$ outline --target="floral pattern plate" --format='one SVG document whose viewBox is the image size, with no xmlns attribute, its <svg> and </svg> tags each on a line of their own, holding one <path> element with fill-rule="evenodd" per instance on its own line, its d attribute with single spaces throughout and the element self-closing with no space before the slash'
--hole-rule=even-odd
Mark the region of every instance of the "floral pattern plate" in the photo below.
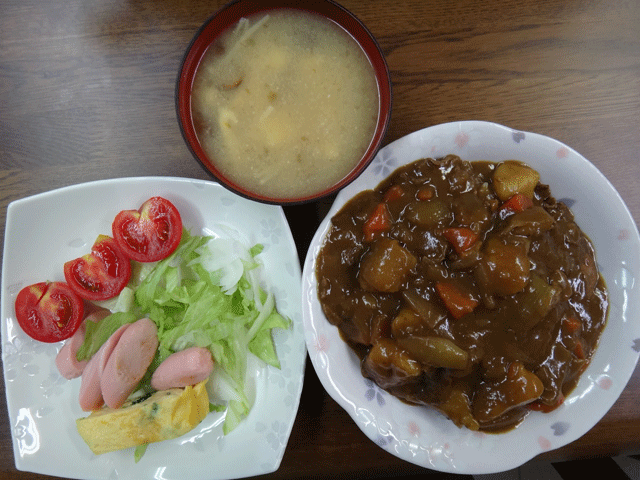
<svg viewBox="0 0 640 480">
<path fill-rule="evenodd" d="M 288 224 L 280 207 L 257 203 L 237 196 L 214 182 L 164 177 L 143 177 L 99 181 L 63 188 L 12 202 L 8 207 L 2 276 L 2 355 L 10 426 L 17 469 L 69 478 L 96 479 L 226 479 L 265 474 L 276 470 L 282 458 L 296 414 L 302 389 L 306 350 L 301 320 L 299 260 Z M 46 280 L 64 280 L 62 268 L 64 262 L 87 253 L 99 233 L 110 234 L 113 217 L 122 209 L 136 209 L 148 198 L 155 195 L 164 196 L 174 203 L 181 213 L 185 227 L 195 234 L 222 235 L 231 227 L 240 233 L 248 244 L 263 243 L 264 281 L 273 289 L 279 311 L 293 320 L 292 330 L 273 330 L 282 369 L 259 365 L 255 366 L 255 404 L 248 417 L 226 437 L 222 433 L 223 413 L 210 413 L 198 427 L 180 438 L 150 445 L 140 461 L 135 463 L 132 449 L 94 456 L 76 431 L 75 420 L 86 415 L 78 406 L 79 378 L 69 381 L 59 376 L 54 359 L 61 345 L 36 342 L 26 335 L 15 322 L 14 303 L 18 291 L 26 285 Z"/>
<path fill-rule="evenodd" d="M 574 150 L 553 139 L 536 134 L 518 131 L 496 124 L 474 121 L 466 121 L 435 126 L 415 132 L 392 143 L 382 149 L 364 173 L 341 192 L 312 240 L 303 268 L 303 319 L 307 345 L 312 363 L 325 389 L 351 416 L 364 433 L 383 449 L 404 460 L 435 470 L 463 474 L 488 474 L 516 468 L 540 453 L 560 447 L 580 437 L 600 420 L 616 400 L 632 375 L 640 353 L 640 285 L 640 240 L 637 228 L 627 208 L 614 188 L 592 164 Z M 317 296 L 315 260 L 330 226 L 330 218 L 359 191 L 373 188 L 398 167 L 424 157 L 439 157 L 452 153 L 466 160 L 497 160 L 516 159 L 526 162 L 540 172 L 542 182 L 550 185 L 552 193 L 571 207 L 578 223 L 594 243 L 600 268 L 610 291 L 610 308 L 608 322 L 595 355 L 576 388 L 561 407 L 548 414 L 532 412 L 519 427 L 507 433 L 492 435 L 461 429 L 435 410 L 407 405 L 362 377 L 358 359 L 323 315 Z"/>
</svg>

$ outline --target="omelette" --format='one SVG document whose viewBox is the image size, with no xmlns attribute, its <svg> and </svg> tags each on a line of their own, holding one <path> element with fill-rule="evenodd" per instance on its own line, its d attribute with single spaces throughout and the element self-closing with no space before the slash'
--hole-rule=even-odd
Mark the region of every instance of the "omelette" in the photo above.
<svg viewBox="0 0 640 480">
<path fill-rule="evenodd" d="M 106 407 L 92 412 L 88 417 L 76 419 L 77 430 L 94 454 L 100 454 L 179 437 L 194 429 L 205 417 L 209 412 L 209 399 L 205 385 L 206 380 L 193 386 L 157 391 L 148 398 L 129 401 L 120 408 L 114 409 Z"/>
</svg>

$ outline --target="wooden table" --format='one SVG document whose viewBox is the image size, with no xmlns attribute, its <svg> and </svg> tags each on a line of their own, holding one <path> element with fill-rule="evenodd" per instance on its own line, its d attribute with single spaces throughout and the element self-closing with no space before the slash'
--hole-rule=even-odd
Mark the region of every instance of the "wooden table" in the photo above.
<svg viewBox="0 0 640 480">
<path fill-rule="evenodd" d="M 385 144 L 421 128 L 445 122 L 469 119 L 491 121 L 551 136 L 575 148 L 597 166 L 621 194 L 638 224 L 640 215 L 640 3 L 632 1 L 580 2 L 569 0 L 406 1 L 386 0 L 366 2 L 345 0 L 341 3 L 357 15 L 378 39 L 390 67 L 394 96 L 393 112 Z M 0 232 L 3 236 L 8 202 L 59 187 L 100 179 L 147 175 L 210 178 L 186 149 L 177 124 L 174 103 L 174 87 L 183 52 L 197 29 L 224 2 L 184 0 L 0 0 Z M 272 478 L 303 478 L 314 472 L 315 478 L 382 477 L 429 472 L 391 456 L 366 438 L 340 407 L 324 392 L 309 362 L 299 411 L 282 464 Z M 640 452 L 640 371 L 638 367 L 625 390 L 608 414 L 588 433 L 572 444 L 537 457 L 553 461 Z M 313 232 L 332 201 L 286 208 L 302 260 Z M 15 470 L 5 399 L 2 394 L 0 418 L 0 476 L 4 479 L 45 478 Z"/>
</svg>

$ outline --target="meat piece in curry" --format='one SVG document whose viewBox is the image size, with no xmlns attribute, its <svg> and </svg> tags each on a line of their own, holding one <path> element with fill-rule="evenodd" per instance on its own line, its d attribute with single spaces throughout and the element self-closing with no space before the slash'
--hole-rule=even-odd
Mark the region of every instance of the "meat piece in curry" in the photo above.
<svg viewBox="0 0 640 480">
<path fill-rule="evenodd" d="M 578 226 L 566 204 L 556 201 L 536 170 L 520 162 L 468 162 L 451 155 L 438 159 L 422 159 L 398 169 L 374 190 L 364 191 L 348 202 L 335 216 L 317 260 L 318 295 L 325 315 L 360 357 L 362 373 L 390 393 L 411 404 L 434 406 L 457 424 L 475 430 L 502 432 L 519 424 L 530 410 L 550 411 L 556 408 L 575 386 L 593 354 L 606 321 L 608 307 L 607 290 L 598 269 L 592 244 Z"/>
</svg>

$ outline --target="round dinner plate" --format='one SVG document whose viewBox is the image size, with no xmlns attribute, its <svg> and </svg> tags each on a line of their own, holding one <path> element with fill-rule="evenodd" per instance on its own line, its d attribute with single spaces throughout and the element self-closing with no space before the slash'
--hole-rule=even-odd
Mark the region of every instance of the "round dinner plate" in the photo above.
<svg viewBox="0 0 640 480">
<path fill-rule="evenodd" d="M 300 312 L 300 267 L 295 244 L 281 207 L 257 203 L 235 195 L 214 182 L 171 177 L 142 177 L 104 180 L 67 187 L 12 202 L 8 207 L 3 261 L 1 302 L 2 356 L 9 420 L 17 469 L 69 478 L 122 480 L 142 478 L 208 480 L 239 478 L 273 472 L 279 467 L 298 408 L 303 381 L 306 352 Z M 223 413 L 211 412 L 194 430 L 179 438 L 151 444 L 140 461 L 135 463 L 132 448 L 95 456 L 76 431 L 75 419 L 88 415 L 78 405 L 80 378 L 68 381 L 59 375 L 54 360 L 62 343 L 48 344 L 31 340 L 15 322 L 14 304 L 17 293 L 24 286 L 46 280 L 64 280 L 62 268 L 64 262 L 88 253 L 98 234 L 110 235 L 113 218 L 122 209 L 138 209 L 145 200 L 157 194 L 168 199 L 180 210 L 184 226 L 193 234 L 224 236 L 232 230 L 248 247 L 260 242 L 265 247 L 258 257 L 263 263 L 262 280 L 274 293 L 278 310 L 293 321 L 290 330 L 274 329 L 273 334 L 282 369 L 256 363 L 252 370 L 256 403 L 249 414 L 228 436 L 222 433 Z"/>
<path fill-rule="evenodd" d="M 382 149 L 364 173 L 340 193 L 312 240 L 303 268 L 302 287 L 305 338 L 311 361 L 325 389 L 345 409 L 368 438 L 390 453 L 409 462 L 439 471 L 463 474 L 480 474 L 495 473 L 515 468 L 541 453 L 561 447 L 579 438 L 601 419 L 617 399 L 633 373 L 640 353 L 640 287 L 640 238 L 631 214 L 614 188 L 596 167 L 573 149 L 553 139 L 491 123 L 476 121 L 466 121 L 433 126 L 407 135 Z M 358 357 L 341 338 L 337 329 L 326 320 L 317 297 L 316 258 L 331 224 L 331 217 L 350 199 L 360 191 L 374 188 L 398 167 L 425 157 L 437 158 L 454 153 L 465 160 L 501 161 L 513 158 L 522 161 L 539 171 L 542 183 L 550 184 L 552 193 L 571 207 L 578 224 L 593 242 L 600 270 L 608 286 L 610 297 L 608 322 L 592 360 L 576 387 L 559 408 L 547 414 L 532 411 L 520 426 L 503 434 L 488 434 L 459 428 L 434 409 L 407 405 L 362 376 Z"/>
</svg>

